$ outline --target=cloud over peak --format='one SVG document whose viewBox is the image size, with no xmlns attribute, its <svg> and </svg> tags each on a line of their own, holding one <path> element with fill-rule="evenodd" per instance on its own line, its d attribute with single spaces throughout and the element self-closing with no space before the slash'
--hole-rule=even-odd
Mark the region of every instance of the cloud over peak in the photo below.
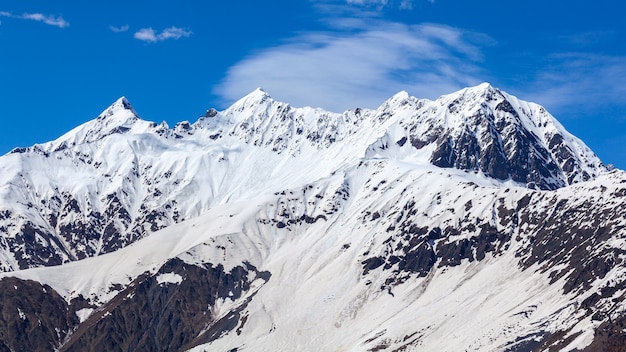
<svg viewBox="0 0 626 352">
<path fill-rule="evenodd" d="M 182 28 L 172 26 L 163 30 L 159 33 L 152 28 L 143 28 L 138 31 L 134 33 L 134 38 L 142 41 L 149 42 L 158 42 L 170 39 L 179 39 L 183 37 L 188 37 L 193 33 L 190 31 L 188 31 Z"/>
<path fill-rule="evenodd" d="M 287 43 L 255 53 L 231 67 L 222 82 L 213 91 L 228 104 L 258 86 L 262 86 L 277 98 L 295 105 L 312 105 L 336 111 L 340 111 L 357 106 L 372 108 L 400 90 L 406 90 L 419 97 L 435 98 L 439 95 L 482 82 L 486 76 L 479 64 L 482 60 L 481 47 L 487 40 L 453 27 L 432 24 L 408 25 L 398 23 L 378 22 L 367 25 L 357 24 L 358 30 L 314 32 L 293 37 Z"/>
</svg>

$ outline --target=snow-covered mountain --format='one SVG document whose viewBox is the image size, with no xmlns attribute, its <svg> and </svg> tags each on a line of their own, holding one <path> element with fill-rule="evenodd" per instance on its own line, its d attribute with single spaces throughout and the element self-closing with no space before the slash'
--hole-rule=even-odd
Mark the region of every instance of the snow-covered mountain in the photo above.
<svg viewBox="0 0 626 352">
<path fill-rule="evenodd" d="M 444 351 L 617 350 L 626 343 L 624 301 L 626 293 L 625 237 L 626 175 L 620 170 L 609 171 L 584 143 L 566 131 L 543 107 L 520 100 L 484 83 L 431 101 L 399 93 L 375 110 L 357 109 L 338 114 L 311 108 L 298 108 L 276 101 L 259 88 L 224 111 L 209 110 L 194 123 L 182 122 L 173 127 L 142 120 L 123 97 L 97 117 L 51 142 L 18 149 L 0 158 L 0 240 L 1 296 L 0 350 L 51 350 L 342 351 Z"/>
</svg>

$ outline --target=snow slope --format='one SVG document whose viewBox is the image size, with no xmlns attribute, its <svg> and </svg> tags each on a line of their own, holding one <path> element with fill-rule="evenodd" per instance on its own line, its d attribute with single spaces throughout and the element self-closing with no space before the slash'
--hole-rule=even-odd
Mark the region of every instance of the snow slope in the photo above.
<svg viewBox="0 0 626 352">
<path fill-rule="evenodd" d="M 604 176 L 586 186 L 587 194 L 581 196 L 580 189 L 565 189 L 546 193 L 515 186 L 504 187 L 484 177 L 427 166 L 378 160 L 346 168 L 332 176 L 302 187 L 274 195 L 215 207 L 201 216 L 164 229 L 113 253 L 60 266 L 19 271 L 9 275 L 48 284 L 68 301 L 80 296 L 100 305 L 111 300 L 140 274 L 147 272 L 159 278 L 158 270 L 173 256 L 191 264 L 222 264 L 227 271 L 245 261 L 273 275 L 268 281 L 254 288 L 256 295 L 245 310 L 247 319 L 240 333 L 231 332 L 195 349 L 216 351 L 251 350 L 359 351 L 372 349 L 504 351 L 517 346 L 540 346 L 550 334 L 565 331 L 577 337 L 566 346 L 586 347 L 593 339 L 594 330 L 602 321 L 592 321 L 579 307 L 594 291 L 564 293 L 565 276 L 554 281 L 539 262 L 523 268 L 524 251 L 530 247 L 528 240 L 538 233 L 530 224 L 518 226 L 504 222 L 505 212 L 492 214 L 497 206 L 514 209 L 527 196 L 539 197 L 535 211 L 548 208 L 552 198 L 582 200 L 617 190 L 615 180 L 626 179 L 621 172 Z M 412 223 L 435 229 L 468 217 L 473 224 L 479 219 L 510 236 L 500 251 L 486 252 L 484 258 L 462 259 L 458 265 L 439 265 L 448 258 L 442 255 L 424 276 L 418 271 L 402 270 L 397 262 L 386 270 L 381 266 L 364 272 L 365 262 L 373 255 L 408 255 L 389 243 L 404 240 L 403 231 L 388 231 L 402 209 L 406 209 L 406 202 L 414 202 L 419 212 L 410 217 Z M 455 235 L 431 240 L 436 256 L 448 244 L 479 235 L 479 230 L 466 229 Z M 624 267 L 616 267 L 603 278 L 593 278 L 592 287 L 612 285 L 626 277 Z M 225 315 L 238 302 L 225 298 L 210 309 L 215 316 Z M 624 234 L 622 229 L 612 237 L 615 242 Z M 380 221 L 370 221 L 375 212 L 380 213 Z M 317 221 L 297 221 L 304 215 Z M 624 221 L 621 217 L 615 224 L 624 227 Z M 612 314 L 622 314 L 621 307 Z"/>
</svg>

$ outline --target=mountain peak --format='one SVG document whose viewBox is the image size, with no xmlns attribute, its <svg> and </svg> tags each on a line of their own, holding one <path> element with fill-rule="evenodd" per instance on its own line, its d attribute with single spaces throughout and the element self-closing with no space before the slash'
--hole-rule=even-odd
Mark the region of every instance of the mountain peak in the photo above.
<svg viewBox="0 0 626 352">
<path fill-rule="evenodd" d="M 269 93 L 266 92 L 263 88 L 259 87 L 258 87 L 241 99 L 238 101 L 254 102 L 258 102 L 256 103 L 263 102 L 269 100 L 273 100 Z"/>
<path fill-rule="evenodd" d="M 419 114 L 424 117 L 418 120 L 419 127 L 414 129 L 423 132 L 414 136 L 418 145 L 437 144 L 430 160 L 435 166 L 456 168 L 463 170 L 481 172 L 490 177 L 501 180 L 512 180 L 532 188 L 547 189 L 555 189 L 592 178 L 603 172 L 605 168 L 595 154 L 581 141 L 570 134 L 541 106 L 520 100 L 486 83 L 466 88 L 454 93 L 442 96 L 436 102 L 436 108 L 429 114 Z"/>
<path fill-rule="evenodd" d="M 254 111 L 264 106 L 268 106 L 272 104 L 274 100 L 268 93 L 261 88 L 257 88 L 251 92 L 234 103 L 224 111 L 228 115 L 237 114 L 243 111 L 250 110 Z"/>
<path fill-rule="evenodd" d="M 496 90 L 498 89 L 494 87 L 488 82 L 484 82 L 480 84 L 473 87 L 469 87 L 468 89 L 473 89 L 485 91 L 488 90 Z"/>
<path fill-rule="evenodd" d="M 112 105 L 117 106 L 121 106 L 126 109 L 132 109 L 132 106 L 131 106 L 129 101 L 128 100 L 125 96 L 121 96 L 121 97 L 117 99 L 115 103 Z"/>
<path fill-rule="evenodd" d="M 119 98 L 98 116 L 99 119 L 104 119 L 112 116 L 124 111 L 130 112 L 133 116 L 137 118 L 138 116 L 136 112 L 126 97 L 124 96 Z"/>
<path fill-rule="evenodd" d="M 112 134 L 129 133 L 140 133 L 150 131 L 155 129 L 157 125 L 152 122 L 142 120 L 129 102 L 123 95 L 107 108 L 95 119 L 85 123 L 68 132 L 56 140 L 49 143 L 48 150 L 58 150 L 63 149 L 70 145 L 76 145 L 96 141 Z"/>
<path fill-rule="evenodd" d="M 387 100 L 387 102 L 395 102 L 402 101 L 406 100 L 410 98 L 410 96 L 408 92 L 404 90 L 403 90 L 401 91 L 400 91 Z"/>
<path fill-rule="evenodd" d="M 252 93 L 253 94 L 255 93 L 267 95 L 268 94 L 262 87 L 258 87 L 254 89 Z"/>
<path fill-rule="evenodd" d="M 448 97 L 467 102 L 482 102 L 486 100 L 490 101 L 498 99 L 498 96 L 503 97 L 504 96 L 501 90 L 492 86 L 489 82 L 484 82 L 478 85 L 464 88 L 456 92 L 449 94 L 444 95 L 440 98 Z"/>
<path fill-rule="evenodd" d="M 461 91 L 470 92 L 480 92 L 478 93 L 487 92 L 499 92 L 501 91 L 497 88 L 493 86 L 488 82 L 484 82 L 475 86 L 471 86 L 461 90 Z"/>
</svg>

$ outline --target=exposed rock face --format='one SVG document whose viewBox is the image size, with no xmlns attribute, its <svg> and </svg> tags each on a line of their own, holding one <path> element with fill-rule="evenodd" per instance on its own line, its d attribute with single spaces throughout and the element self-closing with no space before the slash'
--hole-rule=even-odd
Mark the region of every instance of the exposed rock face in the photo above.
<svg viewBox="0 0 626 352">
<path fill-rule="evenodd" d="M 199 344 L 206 343 L 218 338 L 223 334 L 244 326 L 247 318 L 245 308 L 256 292 L 251 292 L 251 283 L 256 280 L 259 286 L 270 280 L 269 272 L 260 272 L 249 263 L 243 263 L 226 273 L 221 265 L 214 267 L 209 263 L 201 267 L 187 264 L 179 259 L 171 259 L 154 275 L 144 274 L 137 278 L 106 304 L 98 307 L 90 304 L 81 297 L 69 304 L 51 288 L 32 281 L 13 278 L 0 279 L 0 298 L 2 302 L 0 328 L 0 351 L 48 351 L 58 349 L 62 351 L 133 351 L 137 350 L 158 351 L 182 351 Z M 232 307 L 218 312 L 216 302 L 225 300 L 233 301 Z M 89 317 L 79 322 L 79 313 Z"/>
<path fill-rule="evenodd" d="M 72 328 L 78 324 L 78 319 L 64 299 L 50 287 L 33 281 L 13 278 L 2 278 L 0 282 L 0 351 L 51 351 L 60 345 L 66 337 L 70 335 Z"/>
<path fill-rule="evenodd" d="M 337 222 L 342 216 L 338 209 L 349 210 L 349 201 L 359 193 L 367 194 L 358 222 L 374 229 L 380 245 L 373 248 L 344 243 L 341 253 L 357 247 L 362 280 L 378 280 L 381 285 L 372 289 L 396 297 L 404 287 L 422 279 L 429 283 L 440 272 L 469 263 L 491 261 L 513 252 L 521 270 L 543 272 L 564 295 L 573 294 L 578 298 L 571 302 L 573 320 L 560 322 L 561 331 L 541 330 L 528 338 L 511 338 L 501 351 L 522 350 L 538 351 L 564 349 L 580 333 L 573 329 L 576 323 L 588 319 L 597 322 L 593 340 L 586 350 L 618 348 L 625 337 L 621 329 L 626 278 L 615 273 L 624 270 L 624 250 L 615 241 L 624 230 L 625 192 L 620 185 L 626 178 L 621 172 L 615 172 L 594 183 L 583 184 L 553 192 L 481 187 L 471 183 L 460 183 L 461 192 L 441 193 L 447 186 L 425 192 L 426 188 L 410 180 L 379 180 L 376 175 L 386 164 L 370 162 L 356 169 L 374 176 L 348 187 L 346 182 L 304 187 L 302 192 L 282 192 L 276 195 L 279 207 L 255 220 L 260 227 L 293 233 L 295 239 L 305 235 L 308 228 Z M 34 340 L 44 349 L 57 348 L 65 351 L 114 350 L 186 350 L 195 346 L 218 341 L 225 336 L 245 336 L 247 322 L 253 313 L 247 309 L 255 299 L 259 288 L 272 280 L 270 272 L 259 270 L 251 264 L 243 263 L 227 271 L 221 264 L 190 265 L 176 258 L 169 260 L 152 274 L 146 273 L 136 278 L 111 299 L 99 304 L 89 303 L 83 296 L 69 304 L 49 287 L 35 282 L 6 277 L 1 280 L 4 316 L 2 341 L 10 350 L 30 348 Z M 368 348 L 381 350 L 421 345 L 423 336 L 416 335 L 398 343 L 381 339 L 366 338 L 363 342 Z M 36 319 L 41 322 L 26 341 L 21 334 L 10 333 L 27 329 L 23 325 Z M 381 204 L 373 201 L 395 190 L 401 193 L 389 203 Z M 233 303 L 224 310 L 215 304 L 225 299 Z M 77 311 L 88 310 L 88 318 L 77 319 Z M 300 205 L 317 203 L 307 210 Z M 303 253 L 290 253 L 295 257 L 302 257 Z M 604 280 L 610 272 L 613 278 Z M 524 314 L 532 316 L 532 309 Z"/>
<path fill-rule="evenodd" d="M 566 142 L 560 129 L 543 108 L 522 102 L 488 85 L 483 85 L 481 89 L 468 89 L 456 94 L 441 98 L 440 103 L 448 110 L 444 112 L 444 123 L 434 112 L 435 118 L 429 117 L 428 112 L 422 113 L 417 117 L 417 124 L 428 123 L 429 127 L 419 126 L 427 133 L 420 135 L 413 135 L 411 139 L 437 143 L 430 160 L 433 164 L 442 167 L 452 167 L 463 170 L 481 172 L 496 179 L 503 180 L 511 179 L 534 188 L 553 190 L 576 182 L 585 181 L 594 176 L 601 165 L 595 159 L 590 162 L 597 164 L 590 171 L 585 162 L 586 157 L 578 153 L 576 144 Z M 413 143 L 419 146 L 424 142 Z M 454 123 L 449 122 L 456 119 Z"/>
<path fill-rule="evenodd" d="M 211 341 L 245 323 L 245 307 L 254 294 L 247 295 L 254 277 L 265 283 L 270 277 L 269 272 L 258 272 L 252 265 L 245 263 L 226 273 L 221 265 L 214 267 L 208 264 L 203 267 L 186 264 L 178 259 L 172 259 L 162 266 L 157 275 L 138 277 L 124 290 L 85 321 L 62 347 L 61 351 L 92 351 L 113 350 L 132 351 L 136 350 L 163 351 L 182 351 L 194 346 Z M 216 311 L 216 300 L 232 300 L 237 303 L 225 313 Z"/>
</svg>

